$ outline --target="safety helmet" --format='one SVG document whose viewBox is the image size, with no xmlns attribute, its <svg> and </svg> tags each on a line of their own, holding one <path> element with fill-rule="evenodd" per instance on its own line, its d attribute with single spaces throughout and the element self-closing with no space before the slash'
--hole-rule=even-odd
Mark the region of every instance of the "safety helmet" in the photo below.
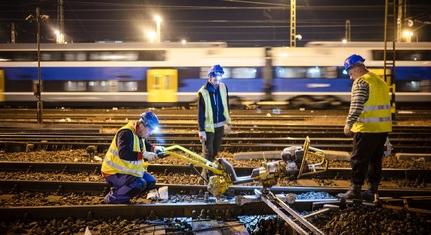
<svg viewBox="0 0 431 235">
<path fill-rule="evenodd" d="M 224 74 L 224 71 L 222 67 L 218 64 L 217 64 L 213 66 L 212 66 L 208 73 L 209 78 L 210 77 L 214 77 L 221 76 Z"/>
<path fill-rule="evenodd" d="M 139 122 L 143 123 L 145 127 L 151 129 L 149 130 L 154 130 L 158 128 L 160 123 L 159 122 L 158 118 L 153 112 L 149 111 L 141 114 L 140 117 Z"/>
<path fill-rule="evenodd" d="M 357 54 L 353 54 L 347 58 L 344 62 L 344 67 L 345 71 L 347 71 L 351 69 L 355 64 L 364 64 L 362 63 L 366 60 L 363 57 Z"/>
</svg>

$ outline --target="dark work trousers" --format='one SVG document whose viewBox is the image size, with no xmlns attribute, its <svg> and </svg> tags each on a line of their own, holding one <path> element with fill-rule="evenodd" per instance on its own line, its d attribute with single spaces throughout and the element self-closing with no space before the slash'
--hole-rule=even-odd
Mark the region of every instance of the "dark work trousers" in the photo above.
<svg viewBox="0 0 431 235">
<path fill-rule="evenodd" d="M 216 156 L 217 156 L 219 150 L 223 139 L 224 133 L 224 126 L 220 127 L 215 128 L 215 132 L 206 132 L 206 136 L 207 138 L 205 142 L 206 151 L 205 154 L 206 159 L 210 161 L 214 161 Z"/>
<path fill-rule="evenodd" d="M 119 174 L 111 175 L 105 178 L 108 184 L 114 188 L 105 196 L 105 203 L 129 203 L 131 198 L 136 196 L 145 190 L 150 190 L 155 188 L 156 180 L 152 175 L 145 171 L 143 177 L 138 177 L 130 175 L 123 174 Z"/>
<path fill-rule="evenodd" d="M 388 133 L 355 133 L 353 137 L 353 148 L 351 157 L 352 177 L 352 184 L 359 185 L 363 186 L 366 175 L 368 171 L 368 180 L 369 184 L 379 184 L 381 179 L 382 164 L 382 160 L 384 152 L 384 146 Z"/>
</svg>

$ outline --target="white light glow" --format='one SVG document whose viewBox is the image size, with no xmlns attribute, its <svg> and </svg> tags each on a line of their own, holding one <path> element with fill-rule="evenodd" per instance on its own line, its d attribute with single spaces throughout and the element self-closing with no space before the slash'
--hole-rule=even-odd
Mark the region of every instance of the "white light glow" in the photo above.
<svg viewBox="0 0 431 235">
<path fill-rule="evenodd" d="M 162 19 L 160 15 L 154 15 L 153 20 L 154 18 L 154 21 L 158 22 L 156 23 L 161 23 L 162 21 Z"/>
</svg>

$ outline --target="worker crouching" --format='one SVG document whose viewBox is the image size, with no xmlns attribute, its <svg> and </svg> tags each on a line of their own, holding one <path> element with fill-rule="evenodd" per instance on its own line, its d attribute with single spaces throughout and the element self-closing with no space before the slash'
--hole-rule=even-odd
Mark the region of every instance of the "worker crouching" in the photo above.
<svg viewBox="0 0 431 235">
<path fill-rule="evenodd" d="M 159 121 L 156 115 L 152 112 L 143 112 L 138 121 L 131 121 L 118 130 L 106 154 L 102 164 L 102 174 L 108 184 L 112 187 L 110 192 L 104 198 L 105 203 L 130 203 L 130 199 L 144 192 L 155 188 L 156 180 L 153 176 L 146 171 L 147 162 L 152 161 L 158 158 L 157 152 L 164 152 L 164 148 L 160 146 L 157 147 L 150 144 L 146 139 L 154 132 L 158 129 Z"/>
</svg>

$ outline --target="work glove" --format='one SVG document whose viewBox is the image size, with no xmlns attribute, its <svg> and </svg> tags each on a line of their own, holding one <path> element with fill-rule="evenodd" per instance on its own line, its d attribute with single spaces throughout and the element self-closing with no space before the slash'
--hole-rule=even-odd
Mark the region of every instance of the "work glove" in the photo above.
<svg viewBox="0 0 431 235">
<path fill-rule="evenodd" d="M 389 140 L 388 136 L 386 139 L 386 141 L 384 145 L 384 157 L 387 157 L 391 155 L 392 153 L 393 147 Z"/>
<path fill-rule="evenodd" d="M 158 157 L 164 157 L 165 155 L 165 148 L 162 146 L 156 146 L 154 149 L 154 151 Z"/>
<path fill-rule="evenodd" d="M 351 130 L 350 131 L 351 128 L 347 125 L 345 125 L 344 128 L 344 134 L 347 136 L 352 136 L 353 134 Z"/>
<path fill-rule="evenodd" d="M 232 128 L 231 124 L 227 124 L 227 122 L 224 126 L 224 134 L 230 134 L 232 130 Z"/>
<path fill-rule="evenodd" d="M 149 152 L 147 151 L 143 153 L 143 158 L 147 160 L 148 161 L 153 161 L 157 159 L 158 157 L 156 153 L 154 152 Z"/>
<path fill-rule="evenodd" d="M 206 133 L 205 131 L 200 131 L 198 132 L 199 136 L 200 142 L 205 142 L 207 138 Z"/>
</svg>

